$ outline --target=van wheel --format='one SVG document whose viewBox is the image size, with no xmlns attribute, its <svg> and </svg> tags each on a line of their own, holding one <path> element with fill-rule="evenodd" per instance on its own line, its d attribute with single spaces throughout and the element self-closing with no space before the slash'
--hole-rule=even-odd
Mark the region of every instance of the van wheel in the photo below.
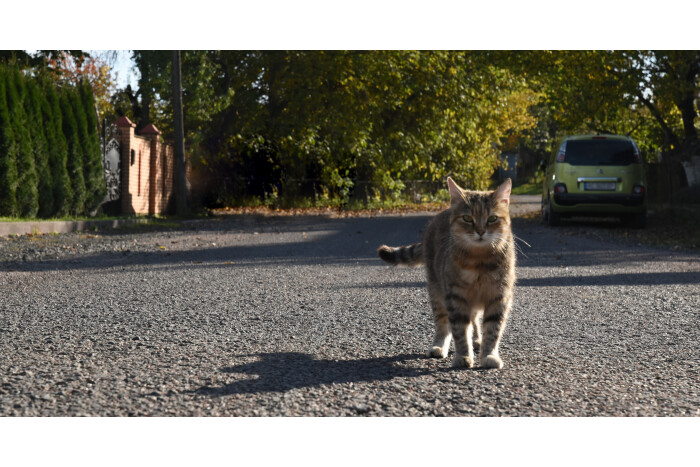
<svg viewBox="0 0 700 467">
<path fill-rule="evenodd" d="M 561 215 L 554 211 L 552 205 L 550 198 L 547 205 L 547 221 L 548 225 L 553 226 L 559 226 L 561 223 Z"/>
<path fill-rule="evenodd" d="M 543 195 L 541 199 L 541 210 L 542 222 L 546 224 L 548 223 L 548 204 L 546 203 L 544 195 Z"/>
</svg>

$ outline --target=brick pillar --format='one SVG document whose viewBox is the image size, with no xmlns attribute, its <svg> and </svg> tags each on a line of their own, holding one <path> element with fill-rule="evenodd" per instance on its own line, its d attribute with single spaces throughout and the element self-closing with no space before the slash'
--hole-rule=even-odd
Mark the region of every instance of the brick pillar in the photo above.
<svg viewBox="0 0 700 467">
<path fill-rule="evenodd" d="M 119 132 L 120 155 L 121 175 L 120 185 L 121 214 L 135 214 L 133 203 L 133 195 L 131 190 L 132 170 L 132 152 L 134 148 L 135 126 L 137 126 L 124 116 L 119 118 L 116 122 Z"/>
<path fill-rule="evenodd" d="M 160 167 L 162 163 L 160 159 L 160 135 L 162 134 L 153 124 L 149 124 L 140 131 L 141 136 L 148 138 L 150 141 L 150 159 L 149 182 L 149 215 L 153 215 L 162 213 L 162 193 L 160 180 L 161 172 Z"/>
</svg>

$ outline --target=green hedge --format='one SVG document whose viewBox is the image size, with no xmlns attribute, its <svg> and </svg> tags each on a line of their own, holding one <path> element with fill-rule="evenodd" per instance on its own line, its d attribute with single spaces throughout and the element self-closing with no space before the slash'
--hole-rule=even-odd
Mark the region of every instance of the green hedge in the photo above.
<svg viewBox="0 0 700 467">
<path fill-rule="evenodd" d="M 85 215 L 96 209 L 104 199 L 106 187 L 102 173 L 102 163 L 94 99 L 90 86 L 86 82 L 78 86 L 60 85 L 45 77 L 37 76 L 13 66 L 0 65 L 0 216 L 13 217 L 44 218 L 68 215 Z"/>
</svg>

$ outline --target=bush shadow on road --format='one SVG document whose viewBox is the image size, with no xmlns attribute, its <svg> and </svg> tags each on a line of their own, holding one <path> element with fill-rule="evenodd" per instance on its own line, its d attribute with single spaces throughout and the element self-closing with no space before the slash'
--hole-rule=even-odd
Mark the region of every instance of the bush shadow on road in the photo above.
<svg viewBox="0 0 700 467">
<path fill-rule="evenodd" d="M 235 245 L 175 250 L 169 248 L 166 240 L 160 239 L 165 245 L 153 242 L 150 251 L 109 251 L 52 259 L 5 262 L 0 262 L 0 270 L 15 271 L 39 271 L 99 269 L 139 265 L 162 265 L 174 268 L 195 269 L 225 264 L 241 266 L 252 265 L 307 265 L 364 261 L 370 265 L 381 266 L 385 265 L 376 255 L 377 248 L 383 243 L 400 245 L 420 241 L 420 232 L 431 216 L 415 216 L 342 219 L 325 219 L 322 224 L 311 219 L 296 220 L 291 228 L 281 225 L 265 230 L 257 227 L 249 228 L 244 232 L 232 232 L 245 236 L 247 240 Z M 221 228 L 221 234 L 227 233 L 227 229 Z"/>
<path fill-rule="evenodd" d="M 151 266 L 192 270 L 223 267 L 232 268 L 264 266 L 269 267 L 286 265 L 353 264 L 360 262 L 366 266 L 387 267 L 376 255 L 376 250 L 381 244 L 406 245 L 420 240 L 421 231 L 433 215 L 429 213 L 421 215 L 339 219 L 306 217 L 299 219 L 265 219 L 270 223 L 263 228 L 258 220 L 250 220 L 249 225 L 239 219 L 236 223 L 205 223 L 206 228 L 223 233 L 232 232 L 239 235 L 234 243 L 226 246 L 194 247 L 196 233 L 192 233 L 193 248 L 171 249 L 167 239 L 155 239 L 147 251 L 105 251 L 52 259 L 0 262 L 0 271 L 27 271 L 96 270 L 140 266 Z M 670 253 L 657 250 L 622 247 L 614 242 L 599 242 L 562 236 L 557 232 L 516 217 L 513 222 L 514 231 L 524 240 L 518 260 L 518 268 L 552 266 L 618 264 L 661 261 L 667 259 Z M 692 283 L 699 280 L 696 272 L 672 274 L 651 272 L 627 277 L 600 276 L 599 280 L 591 276 L 582 278 L 573 284 L 565 278 L 526 279 L 518 282 L 520 286 L 573 285 L 605 285 L 638 282 L 642 284 Z M 674 261 L 697 262 L 697 255 L 673 254 Z M 398 283 L 389 283 L 378 287 L 406 287 Z M 420 286 L 414 283 L 408 287 Z"/>
</svg>

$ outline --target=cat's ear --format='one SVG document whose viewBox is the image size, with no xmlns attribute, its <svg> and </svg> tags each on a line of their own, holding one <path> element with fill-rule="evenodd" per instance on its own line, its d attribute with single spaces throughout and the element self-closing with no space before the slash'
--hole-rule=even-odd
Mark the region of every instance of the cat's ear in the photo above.
<svg viewBox="0 0 700 467">
<path fill-rule="evenodd" d="M 462 200 L 464 200 L 464 193 L 462 189 L 456 184 L 452 178 L 448 176 L 447 179 L 447 183 L 452 203 Z"/>
<path fill-rule="evenodd" d="M 512 183 L 510 178 L 508 178 L 497 188 L 493 194 L 493 197 L 495 204 L 504 203 L 508 206 L 511 193 L 511 189 Z"/>
</svg>

